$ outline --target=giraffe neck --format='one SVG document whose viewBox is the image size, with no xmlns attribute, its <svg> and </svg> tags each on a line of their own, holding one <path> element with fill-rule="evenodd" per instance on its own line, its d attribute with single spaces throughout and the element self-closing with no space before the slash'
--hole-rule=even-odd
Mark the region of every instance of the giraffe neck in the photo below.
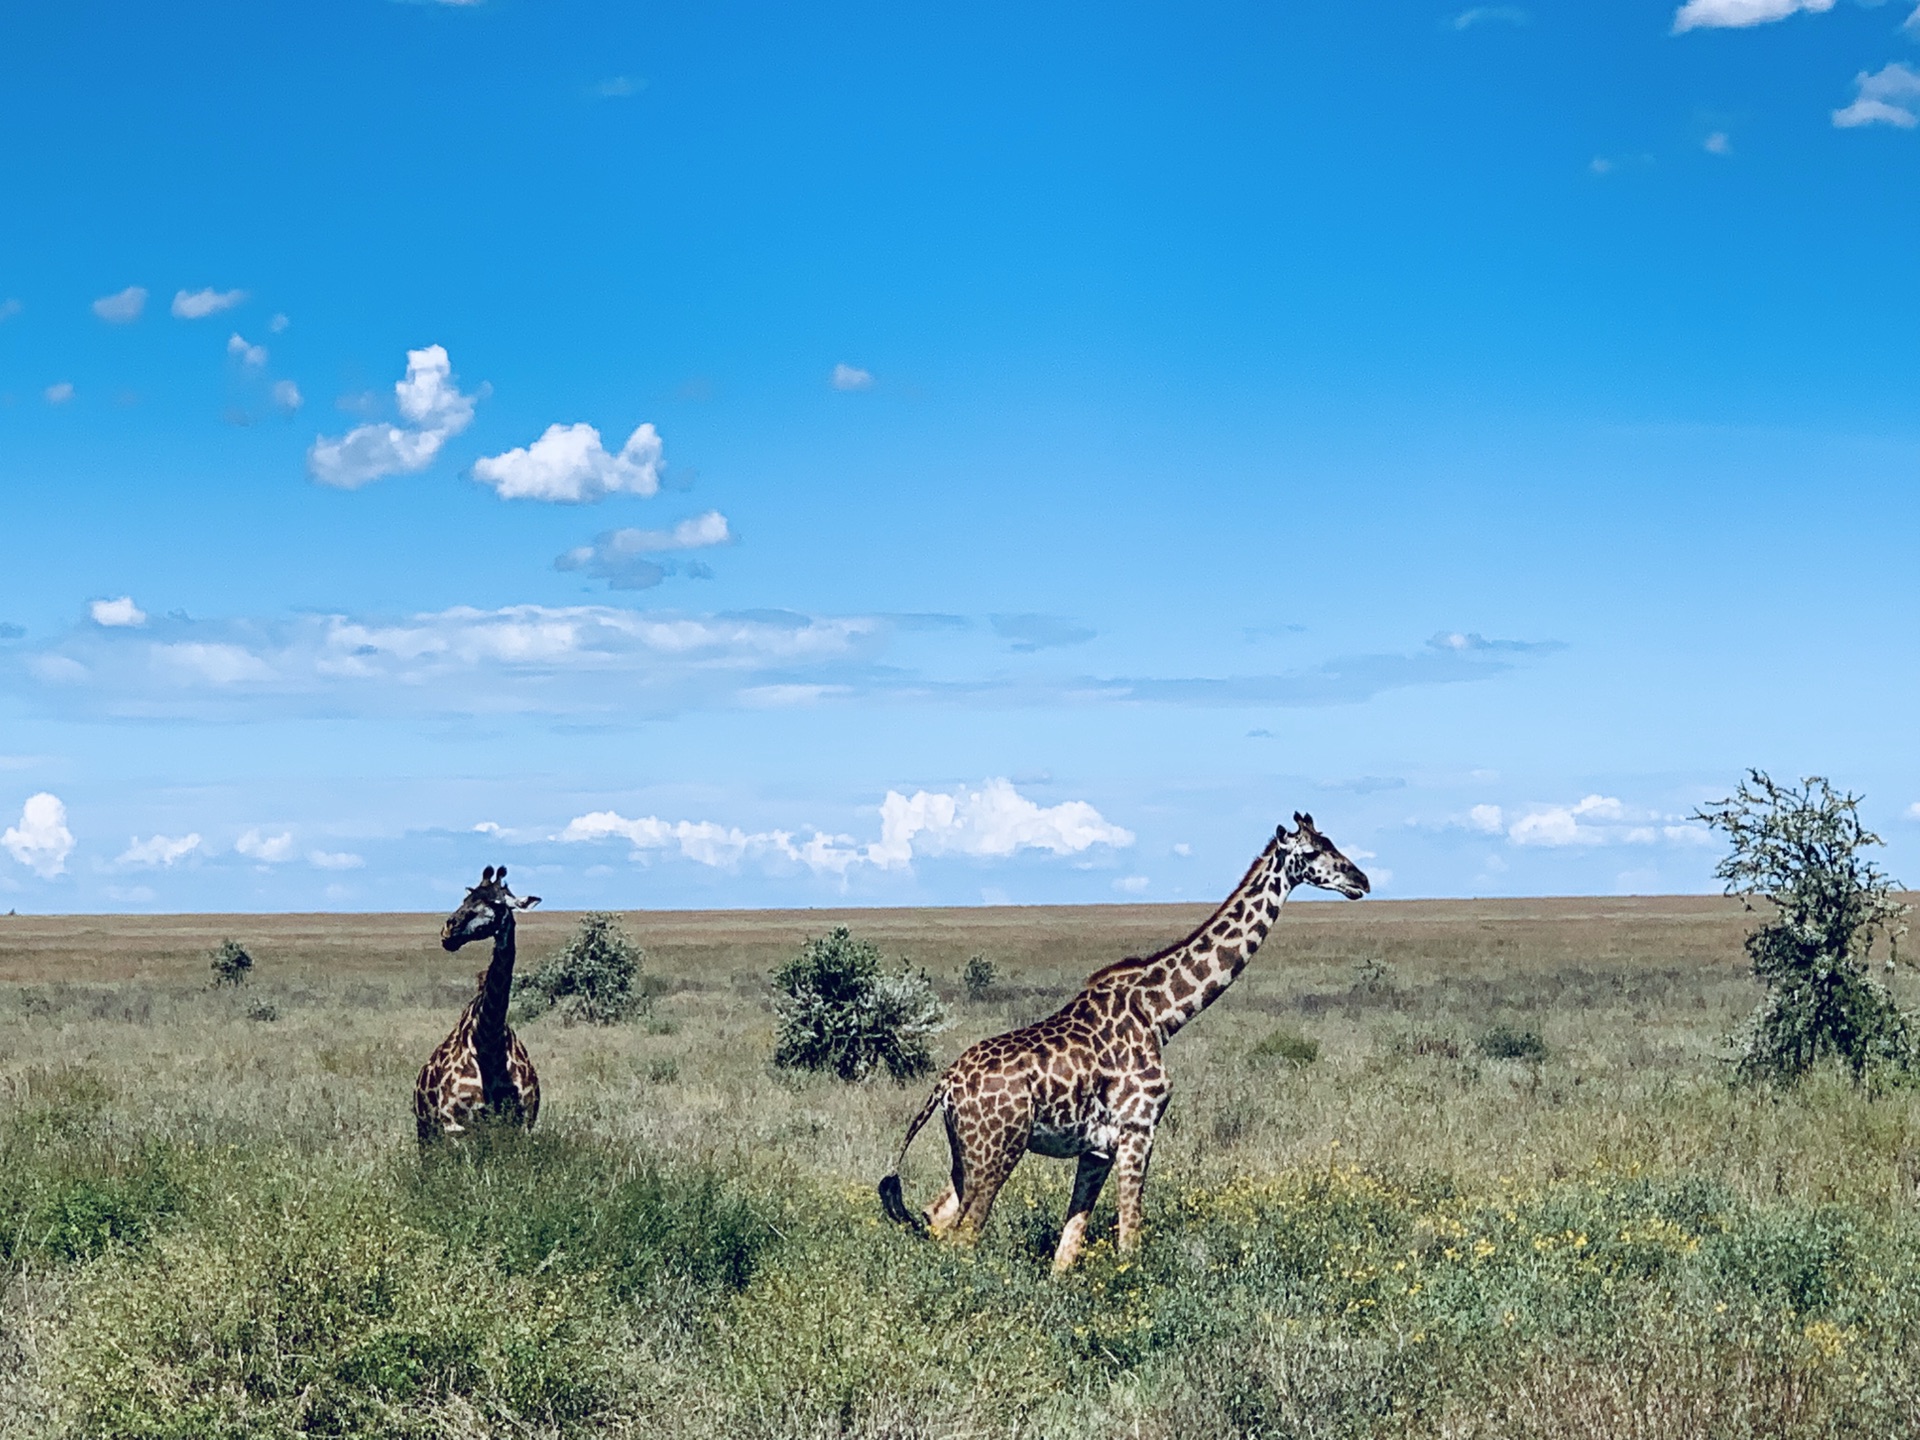
<svg viewBox="0 0 1920 1440">
<path fill-rule="evenodd" d="M 1285 875 L 1285 857 L 1276 841 L 1267 846 L 1235 889 L 1210 918 L 1189 937 L 1153 958 L 1144 975 L 1165 969 L 1165 980 L 1149 984 L 1144 977 L 1136 990 L 1158 1039 L 1163 1043 L 1220 996 L 1240 975 L 1266 936 L 1292 888 Z"/>
<path fill-rule="evenodd" d="M 490 1062 L 496 1062 L 501 1075 L 505 1075 L 505 1057 L 506 1017 L 509 1004 L 516 953 L 513 918 L 510 914 L 497 931 L 493 943 L 493 958 L 485 975 L 475 1007 L 474 1043 L 485 1080 L 490 1074 Z"/>
</svg>

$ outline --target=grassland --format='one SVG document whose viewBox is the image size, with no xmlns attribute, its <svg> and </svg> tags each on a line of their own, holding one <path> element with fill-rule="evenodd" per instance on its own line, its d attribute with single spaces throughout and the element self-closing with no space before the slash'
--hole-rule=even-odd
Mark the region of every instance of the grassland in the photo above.
<svg viewBox="0 0 1920 1440">
<path fill-rule="evenodd" d="M 493 1136 L 423 1167 L 407 1110 L 413 1072 L 471 993 L 476 957 L 439 951 L 436 916 L 0 919 L 0 1436 L 1180 1436 L 1811 1436 L 1920 1434 L 1920 1095 L 1858 1092 L 1831 1075 L 1783 1097 L 1731 1091 L 1719 1056 L 1753 1001 L 1736 905 L 1689 899 L 1295 905 L 1242 983 L 1179 1038 L 1170 1054 L 1176 1089 L 1149 1180 L 1148 1243 L 1130 1260 L 1098 1243 L 1075 1275 L 1047 1275 L 1071 1167 L 1030 1157 L 974 1251 L 928 1243 L 880 1223 L 872 1189 L 922 1091 L 775 1072 L 765 974 L 804 938 L 840 921 L 929 970 L 955 1006 L 942 1054 L 1053 1009 L 1097 965 L 1181 934 L 1202 912 L 1170 907 L 629 915 L 657 995 L 651 1016 L 610 1030 L 541 1019 L 523 1028 L 547 1097 L 535 1137 Z M 208 987 L 207 951 L 229 935 L 257 956 L 255 978 L 235 991 Z M 922 1138 L 905 1175 L 910 1200 L 929 1199 L 946 1165 L 938 1134 Z M 522 963 L 559 946 L 571 917 L 534 911 L 521 926 Z M 1544 1059 L 1490 1059 L 1479 1043 L 1497 1026 L 1544 1039 Z M 968 1003 L 956 977 L 976 951 L 999 966 L 1000 989 Z"/>
</svg>

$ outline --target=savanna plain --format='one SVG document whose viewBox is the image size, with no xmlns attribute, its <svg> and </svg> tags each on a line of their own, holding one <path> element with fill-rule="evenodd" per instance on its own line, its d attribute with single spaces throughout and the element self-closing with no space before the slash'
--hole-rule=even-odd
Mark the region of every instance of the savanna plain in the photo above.
<svg viewBox="0 0 1920 1440">
<path fill-rule="evenodd" d="M 1236 987 L 1169 1047 L 1175 1091 L 1149 1176 L 1144 1246 L 1116 1255 L 1109 1196 L 1074 1273 L 1049 1274 L 1072 1166 L 1031 1156 L 1020 1166 L 976 1248 L 933 1242 L 882 1221 L 873 1190 L 927 1086 L 775 1069 L 769 970 L 837 922 L 930 973 L 953 1010 L 938 1056 L 1056 1009 L 1098 965 L 1177 939 L 1206 914 L 1199 906 L 629 914 L 651 1007 L 620 1025 L 567 1024 L 554 1012 L 518 1025 L 544 1082 L 534 1133 L 483 1132 L 422 1158 L 409 1109 L 414 1072 L 472 994 L 478 956 L 440 951 L 437 916 L 0 918 L 0 1437 L 639 1436 L 667 1437 L 1812 1436 L 1920 1434 L 1920 1093 L 1822 1074 L 1785 1093 L 1730 1086 L 1727 1039 L 1759 999 L 1739 944 L 1751 917 L 1719 898 L 1294 904 Z M 924 1131 L 904 1173 L 909 1202 L 926 1204 L 945 1178 L 945 1137 Z M 531 911 L 518 932 L 523 971 L 562 944 L 578 917 Z M 212 987 L 208 954 L 230 937 L 256 958 L 244 985 Z M 998 984 L 971 997 L 958 978 L 976 953 L 996 967 Z M 1920 980 L 1892 980 L 1903 1004 L 1920 1003 Z"/>
</svg>

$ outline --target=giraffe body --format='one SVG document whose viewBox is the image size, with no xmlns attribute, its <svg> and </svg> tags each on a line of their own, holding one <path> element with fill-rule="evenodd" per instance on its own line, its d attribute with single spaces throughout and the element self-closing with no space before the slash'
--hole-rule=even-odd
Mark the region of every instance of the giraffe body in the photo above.
<svg viewBox="0 0 1920 1440">
<path fill-rule="evenodd" d="M 537 1075 L 524 1046 L 506 1023 L 515 959 L 515 912 L 540 903 L 537 896 L 517 898 L 505 887 L 505 868 L 486 867 L 482 881 L 443 925 L 442 945 L 452 951 L 473 940 L 493 939 L 493 962 L 479 974 L 476 993 L 445 1040 L 431 1053 L 415 1084 L 414 1107 L 418 1137 L 422 1143 L 465 1132 L 480 1117 L 531 1127 L 537 1116 L 540 1100 Z"/>
<path fill-rule="evenodd" d="M 1111 1172 L 1118 1186 L 1118 1243 L 1124 1251 L 1138 1242 L 1141 1199 L 1154 1133 L 1172 1094 L 1162 1057 L 1164 1042 L 1228 988 L 1254 955 L 1291 890 L 1303 882 L 1358 898 L 1369 889 L 1366 877 L 1314 828 L 1311 817 L 1297 814 L 1294 834 L 1282 826 L 1233 892 L 1209 920 L 1186 939 L 1151 956 L 1120 961 L 1095 973 L 1065 1007 L 1039 1022 L 977 1043 L 947 1068 L 909 1129 L 893 1171 L 879 1183 L 883 1207 L 894 1220 L 972 1239 L 983 1227 L 998 1192 L 1026 1152 L 1079 1161 L 1072 1197 L 1054 1268 L 1070 1267 L 1080 1250 L 1092 1206 Z M 920 1220 L 906 1210 L 897 1171 L 915 1135 L 936 1112 L 943 1115 L 952 1158 L 951 1183 Z"/>
</svg>

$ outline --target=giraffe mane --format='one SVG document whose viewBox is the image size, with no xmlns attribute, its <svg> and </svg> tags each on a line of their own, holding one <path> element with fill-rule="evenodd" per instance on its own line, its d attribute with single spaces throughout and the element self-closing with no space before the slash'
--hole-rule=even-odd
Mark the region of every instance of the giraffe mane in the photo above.
<svg viewBox="0 0 1920 1440">
<path fill-rule="evenodd" d="M 1220 920 L 1234 900 L 1253 877 L 1255 870 L 1265 863 L 1272 841 L 1253 860 L 1228 895 L 1204 921 L 1185 936 L 1143 957 L 1128 957 L 1101 968 L 1088 977 L 1083 988 L 1090 989 L 1097 985 L 1136 974 L 1166 959 L 1187 946 Z"/>
</svg>

